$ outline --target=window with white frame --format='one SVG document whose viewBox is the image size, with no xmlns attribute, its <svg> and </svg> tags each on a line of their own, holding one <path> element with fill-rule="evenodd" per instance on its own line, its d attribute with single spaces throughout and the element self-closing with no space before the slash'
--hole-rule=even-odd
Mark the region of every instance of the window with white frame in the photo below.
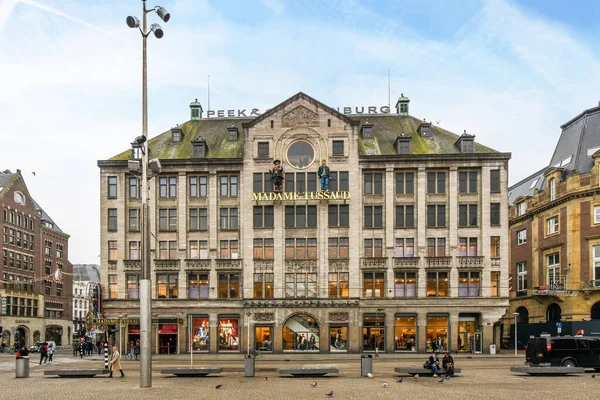
<svg viewBox="0 0 600 400">
<path fill-rule="evenodd" d="M 594 224 L 596 224 L 600 223 L 600 206 L 594 206 Z"/>
<path fill-rule="evenodd" d="M 548 235 L 558 233 L 559 229 L 559 220 L 557 215 L 546 220 L 547 222 L 547 233 Z"/>
<path fill-rule="evenodd" d="M 528 230 L 524 229 L 517 232 L 517 244 L 520 245 L 525 244 L 527 241 L 527 231 Z"/>
<path fill-rule="evenodd" d="M 547 268 L 548 272 L 547 277 L 547 281 L 548 285 L 555 285 L 559 283 L 560 277 L 560 270 L 559 253 L 553 253 L 547 256 Z"/>
<path fill-rule="evenodd" d="M 593 249 L 593 278 L 592 285 L 596 287 L 600 287 L 600 246 L 594 246 Z"/>
<path fill-rule="evenodd" d="M 519 203 L 518 202 L 517 208 L 518 206 L 518 215 L 520 216 L 525 214 L 526 212 L 526 203 L 527 202 L 523 201 Z"/>
<path fill-rule="evenodd" d="M 526 292 L 528 287 L 527 282 L 527 263 L 525 262 L 519 262 L 521 263 L 517 263 L 517 291 L 520 292 Z"/>
<path fill-rule="evenodd" d="M 552 178 L 549 182 L 550 197 L 550 201 L 554 201 L 556 198 L 556 179 Z"/>
</svg>

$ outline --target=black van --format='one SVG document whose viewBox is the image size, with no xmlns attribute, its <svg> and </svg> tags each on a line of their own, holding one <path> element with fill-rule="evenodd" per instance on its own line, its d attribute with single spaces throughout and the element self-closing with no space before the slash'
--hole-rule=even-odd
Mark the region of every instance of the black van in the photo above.
<svg viewBox="0 0 600 400">
<path fill-rule="evenodd" d="M 548 337 L 530 338 L 527 344 L 526 351 L 526 362 L 533 366 L 557 366 L 574 367 L 593 368 L 597 371 L 600 371 L 600 337 L 568 336 L 561 337 Z"/>
</svg>

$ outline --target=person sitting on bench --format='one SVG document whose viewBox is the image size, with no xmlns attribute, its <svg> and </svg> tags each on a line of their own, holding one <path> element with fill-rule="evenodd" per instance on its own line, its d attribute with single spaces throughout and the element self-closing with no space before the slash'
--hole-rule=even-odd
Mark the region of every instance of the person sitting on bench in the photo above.
<svg viewBox="0 0 600 400">
<path fill-rule="evenodd" d="M 429 357 L 429 361 L 430 367 L 433 371 L 433 377 L 438 377 L 438 373 L 440 366 L 437 352 L 435 352 Z"/>
<path fill-rule="evenodd" d="M 455 373 L 454 364 L 454 360 L 452 356 L 447 352 L 445 352 L 442 361 L 442 366 L 445 370 L 446 374 L 446 377 L 454 377 L 454 371 Z"/>
</svg>

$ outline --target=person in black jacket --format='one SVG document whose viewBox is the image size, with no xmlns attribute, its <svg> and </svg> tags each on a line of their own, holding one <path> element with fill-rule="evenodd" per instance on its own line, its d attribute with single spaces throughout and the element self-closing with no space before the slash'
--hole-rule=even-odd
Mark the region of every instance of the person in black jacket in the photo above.
<svg viewBox="0 0 600 400">
<path fill-rule="evenodd" d="M 321 187 L 321 191 L 327 191 L 329 190 L 329 186 L 330 170 L 326 163 L 326 159 L 322 159 L 322 164 L 319 168 L 317 173 L 319 178 L 320 178 Z"/>
<path fill-rule="evenodd" d="M 445 352 L 442 361 L 442 365 L 445 370 L 446 374 L 446 377 L 454 377 L 454 361 L 452 356 L 447 352 Z"/>
<path fill-rule="evenodd" d="M 277 159 L 274 162 L 274 167 L 268 171 L 271 173 L 272 177 L 273 188 L 274 192 L 282 192 L 282 188 L 284 177 L 284 170 L 281 165 L 281 161 Z"/>
</svg>

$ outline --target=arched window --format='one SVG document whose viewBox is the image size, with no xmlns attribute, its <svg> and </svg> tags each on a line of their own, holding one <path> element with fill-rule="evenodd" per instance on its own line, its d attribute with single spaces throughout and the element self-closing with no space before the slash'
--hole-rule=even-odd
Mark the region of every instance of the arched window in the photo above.
<svg viewBox="0 0 600 400">
<path fill-rule="evenodd" d="M 524 323 L 528 323 L 529 315 L 528 309 L 526 307 L 522 306 L 520 307 L 518 307 L 516 311 L 519 315 L 517 317 L 517 322 L 520 324 Z"/>
<path fill-rule="evenodd" d="M 306 314 L 296 314 L 288 318 L 283 327 L 283 351 L 319 351 L 320 347 L 319 332 L 319 323 L 313 316 Z"/>
<path fill-rule="evenodd" d="M 546 314 L 546 318 L 547 322 L 557 322 L 561 320 L 561 315 L 562 311 L 560 306 L 556 303 L 552 303 L 547 309 Z"/>
<path fill-rule="evenodd" d="M 550 201 L 554 201 L 556 198 L 556 180 L 557 179 L 553 178 L 549 180 L 550 197 Z"/>
<path fill-rule="evenodd" d="M 596 302 L 591 308 L 591 319 L 594 320 L 600 320 L 600 301 L 598 302 Z"/>
</svg>

